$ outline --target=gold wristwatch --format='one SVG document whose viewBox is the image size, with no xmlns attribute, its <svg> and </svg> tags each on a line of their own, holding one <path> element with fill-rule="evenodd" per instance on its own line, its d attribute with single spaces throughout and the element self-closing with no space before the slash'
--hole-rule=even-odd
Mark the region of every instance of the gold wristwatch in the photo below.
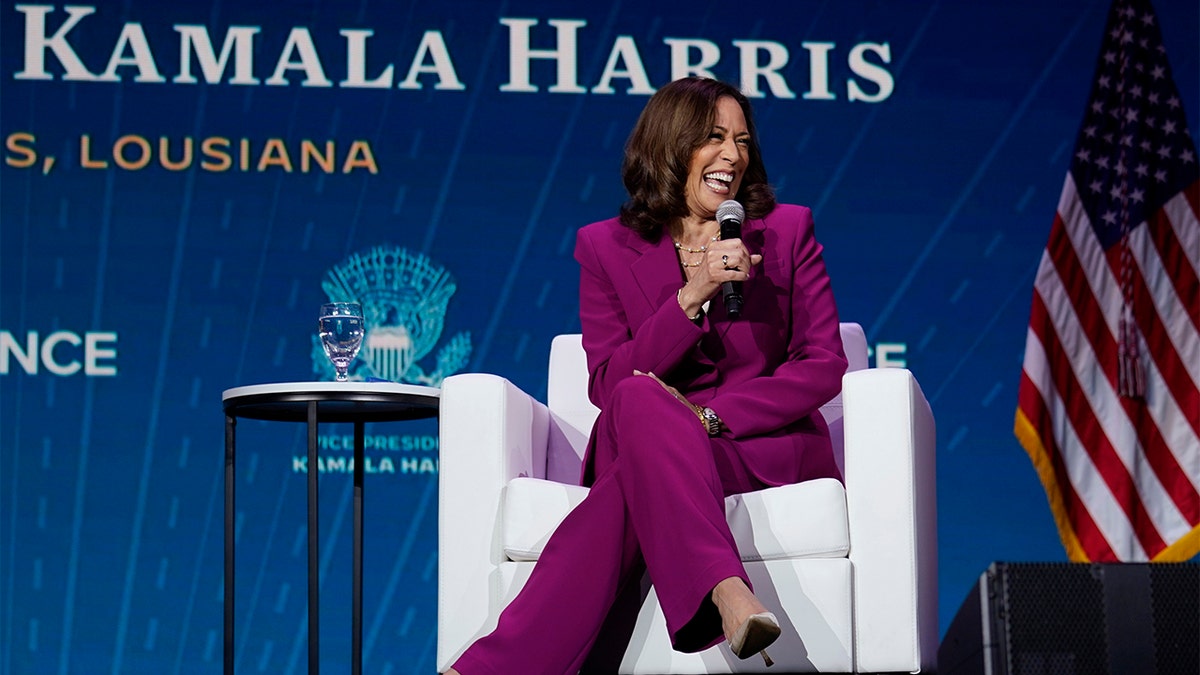
<svg viewBox="0 0 1200 675">
<path fill-rule="evenodd" d="M 717 436 L 720 432 L 722 423 L 715 411 L 708 407 L 701 407 L 697 406 L 696 411 L 709 436 Z"/>
</svg>

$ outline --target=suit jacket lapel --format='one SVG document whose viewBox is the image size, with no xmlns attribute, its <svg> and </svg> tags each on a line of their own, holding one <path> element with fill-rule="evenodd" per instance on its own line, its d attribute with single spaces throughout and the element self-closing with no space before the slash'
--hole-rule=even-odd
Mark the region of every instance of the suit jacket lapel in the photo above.
<svg viewBox="0 0 1200 675">
<path fill-rule="evenodd" d="M 684 283 L 678 257 L 671 238 L 663 235 L 657 242 L 648 242 L 631 230 L 625 230 L 625 245 L 632 256 L 630 267 L 645 302 L 644 312 L 640 314 L 637 323 L 657 310 L 669 297 L 673 297 Z M 747 320 L 743 317 L 732 321 L 725 311 L 720 291 L 710 301 L 708 313 L 711 329 L 723 340 L 733 324 Z M 760 219 L 746 221 L 743 227 L 743 240 L 751 253 L 763 253 L 765 222 Z M 758 269 L 750 269 L 751 281 L 762 272 Z M 710 356 L 702 351 L 697 355 L 701 361 L 707 361 Z M 631 318 L 635 315 L 631 308 L 626 308 Z M 749 281 L 743 287 L 749 291 Z"/>
<path fill-rule="evenodd" d="M 647 304 L 647 315 L 657 309 L 663 302 L 666 296 L 675 294 L 682 285 L 681 275 L 677 256 L 671 238 L 664 236 L 657 242 L 647 242 L 631 230 L 627 230 L 627 245 L 636 252 L 637 257 L 631 262 L 631 270 Z"/>
</svg>

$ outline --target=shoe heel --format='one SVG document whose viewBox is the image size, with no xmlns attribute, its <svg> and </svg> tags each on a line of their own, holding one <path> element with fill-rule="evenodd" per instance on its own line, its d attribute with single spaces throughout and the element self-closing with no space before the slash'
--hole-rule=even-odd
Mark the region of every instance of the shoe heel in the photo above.
<svg viewBox="0 0 1200 675">
<path fill-rule="evenodd" d="M 764 661 L 765 667 L 772 667 L 774 664 L 773 660 L 770 658 L 765 649 L 759 651 Z"/>
<path fill-rule="evenodd" d="M 746 620 L 729 640 L 730 650 L 740 659 L 745 659 L 756 653 L 761 653 L 767 666 L 771 666 L 773 662 L 764 650 L 769 646 L 780 636 L 781 630 L 776 617 L 768 612 L 753 615 Z"/>
</svg>

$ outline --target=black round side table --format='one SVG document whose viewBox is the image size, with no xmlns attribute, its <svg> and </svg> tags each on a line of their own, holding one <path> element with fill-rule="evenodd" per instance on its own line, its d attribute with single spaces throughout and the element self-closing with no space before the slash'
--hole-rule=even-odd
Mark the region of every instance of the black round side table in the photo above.
<svg viewBox="0 0 1200 675">
<path fill-rule="evenodd" d="M 319 596 L 317 457 L 319 423 L 352 423 L 354 427 L 353 514 L 353 568 L 352 675 L 360 675 L 362 671 L 362 583 L 364 426 L 367 422 L 389 422 L 428 418 L 438 415 L 440 388 L 379 382 L 299 382 L 245 386 L 225 390 L 222 397 L 225 416 L 224 672 L 232 675 L 234 660 L 234 550 L 236 422 L 238 418 L 307 423 L 308 485 L 308 671 L 317 674 L 319 667 Z"/>
</svg>

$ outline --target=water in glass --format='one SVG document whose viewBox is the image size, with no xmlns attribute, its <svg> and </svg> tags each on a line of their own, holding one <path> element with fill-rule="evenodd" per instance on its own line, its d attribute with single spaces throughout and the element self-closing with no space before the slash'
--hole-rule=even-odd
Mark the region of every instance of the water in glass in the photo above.
<svg viewBox="0 0 1200 675">
<path fill-rule="evenodd" d="M 319 320 L 319 335 L 326 354 L 334 366 L 337 374 L 336 380 L 346 382 L 349 365 L 358 353 L 365 333 L 365 329 L 361 306 L 356 303 L 330 303 L 323 306 Z"/>
</svg>

